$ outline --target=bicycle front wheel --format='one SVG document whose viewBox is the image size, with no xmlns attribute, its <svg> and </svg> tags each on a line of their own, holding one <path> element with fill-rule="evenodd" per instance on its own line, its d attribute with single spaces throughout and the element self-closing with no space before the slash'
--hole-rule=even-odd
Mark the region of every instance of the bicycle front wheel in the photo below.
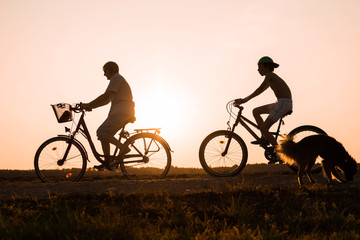
<svg viewBox="0 0 360 240">
<path fill-rule="evenodd" d="M 165 177 L 169 171 L 171 166 L 171 155 L 170 148 L 166 141 L 158 135 L 151 133 L 139 133 L 129 138 L 124 144 L 128 146 L 131 151 L 125 155 L 123 161 L 120 162 L 120 166 L 122 171 L 127 178 L 132 180 L 147 179 L 161 179 Z"/>
<path fill-rule="evenodd" d="M 300 141 L 304 138 L 312 135 L 316 135 L 320 134 L 327 135 L 327 133 L 323 130 L 315 126 L 309 125 L 306 125 L 295 128 L 289 133 L 289 135 L 293 140 L 296 143 Z M 321 164 L 321 159 L 322 158 L 318 157 L 311 171 L 313 173 L 320 173 L 322 169 Z M 288 165 L 293 171 L 298 172 L 298 166 L 294 165 Z"/>
<path fill-rule="evenodd" d="M 43 143 L 36 152 L 34 162 L 35 172 L 42 182 L 75 182 L 80 180 L 84 174 L 86 170 L 87 161 L 86 154 L 81 145 L 74 141 L 69 145 L 69 138 L 65 136 L 58 136 L 60 137 L 55 137 L 48 140 Z M 70 149 L 64 162 L 63 158 L 68 148 L 70 146 Z"/>
<path fill-rule="evenodd" d="M 209 174 L 213 176 L 219 177 L 223 177 L 234 176 L 241 172 L 245 166 L 247 162 L 248 154 L 246 145 L 240 136 L 236 134 L 229 131 L 224 130 L 220 130 L 212 133 L 205 138 L 201 144 L 199 151 L 199 156 L 200 162 L 204 170 Z"/>
</svg>

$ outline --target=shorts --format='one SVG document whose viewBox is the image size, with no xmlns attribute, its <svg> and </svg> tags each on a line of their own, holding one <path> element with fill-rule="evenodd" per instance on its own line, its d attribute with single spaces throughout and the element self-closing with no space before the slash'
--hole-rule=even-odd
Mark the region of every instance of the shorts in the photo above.
<svg viewBox="0 0 360 240">
<path fill-rule="evenodd" d="M 275 122 L 277 121 L 286 114 L 290 111 L 291 111 L 293 106 L 292 101 L 291 99 L 278 99 L 278 101 L 277 103 L 269 104 L 268 107 L 270 113 L 268 117 L 268 119 L 270 119 L 274 121 Z"/>
<path fill-rule="evenodd" d="M 130 104 L 121 104 L 121 106 L 115 106 L 117 107 L 112 106 L 109 113 L 107 118 L 100 126 L 97 130 L 97 135 L 99 140 L 103 139 L 105 137 L 113 137 L 124 125 L 127 121 L 135 115 L 134 104 L 132 103 Z"/>
</svg>

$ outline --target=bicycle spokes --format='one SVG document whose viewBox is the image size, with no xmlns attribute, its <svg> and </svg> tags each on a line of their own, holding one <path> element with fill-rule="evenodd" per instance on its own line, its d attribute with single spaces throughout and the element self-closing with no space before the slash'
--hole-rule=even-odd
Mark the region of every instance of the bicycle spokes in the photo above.
<svg viewBox="0 0 360 240">
<path fill-rule="evenodd" d="M 241 138 L 232 132 L 220 130 L 213 133 L 206 137 L 202 143 L 199 152 L 200 162 L 205 171 L 214 176 L 233 176 L 240 172 L 246 164 L 247 158 L 247 151 L 246 146 Z"/>
<path fill-rule="evenodd" d="M 86 154 L 83 149 L 78 143 L 74 142 L 70 143 L 68 136 L 60 136 L 58 137 L 52 138 L 43 143 L 39 148 L 35 156 L 35 161 L 34 161 L 36 173 L 43 182 L 56 182 L 77 181 L 81 178 L 85 171 L 87 163 Z M 68 145 L 72 145 L 71 147 Z"/>
<path fill-rule="evenodd" d="M 150 133 L 141 133 L 133 136 L 130 142 L 131 142 L 129 146 L 131 150 L 128 154 L 125 155 L 123 161 L 120 163 L 123 171 L 129 174 L 128 177 L 132 175 L 131 179 L 142 178 L 145 176 L 149 176 L 151 175 L 156 178 L 161 178 L 165 176 L 169 170 L 171 161 L 170 150 L 167 145 L 162 138 L 154 134 Z"/>
</svg>

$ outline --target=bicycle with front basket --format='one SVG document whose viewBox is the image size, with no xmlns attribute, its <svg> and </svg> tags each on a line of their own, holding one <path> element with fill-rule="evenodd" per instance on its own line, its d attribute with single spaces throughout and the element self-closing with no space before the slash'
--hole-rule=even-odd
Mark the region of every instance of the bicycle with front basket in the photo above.
<svg viewBox="0 0 360 240">
<path fill-rule="evenodd" d="M 59 123 L 66 122 L 72 122 L 75 130 L 65 127 L 66 135 L 59 135 L 49 139 L 42 144 L 38 149 L 35 155 L 34 164 L 36 173 L 42 182 L 75 182 L 80 180 L 84 174 L 89 160 L 87 152 L 83 144 L 76 138 L 79 133 L 87 139 L 93 154 L 97 161 L 104 163 L 104 156 L 98 153 L 92 140 L 85 122 L 85 110 L 81 109 L 79 104 L 73 105 L 63 103 L 52 105 Z M 129 147 L 130 151 L 123 156 L 117 146 L 111 156 L 111 168 L 118 172 L 123 174 L 126 178 L 135 180 L 140 179 L 160 179 L 165 177 L 170 170 L 171 162 L 171 149 L 169 145 L 159 134 L 161 128 L 135 129 L 132 134 L 125 130 L 126 124 L 134 122 L 137 118 L 133 117 L 126 121 L 120 131 L 118 141 L 123 142 L 125 148 Z M 78 123 L 76 124 L 72 115 L 81 113 Z"/>
<path fill-rule="evenodd" d="M 264 149 L 265 158 L 269 161 L 276 157 L 276 153 L 273 147 L 264 142 L 260 138 L 250 127 L 251 126 L 259 130 L 260 130 L 259 126 L 241 114 L 244 109 L 244 107 L 231 100 L 226 107 L 229 114 L 228 129 L 215 131 L 207 136 L 200 145 L 199 154 L 200 163 L 205 171 L 212 176 L 221 177 L 235 176 L 241 172 L 247 163 L 248 156 L 248 152 L 246 144 L 240 136 L 234 132 L 236 127 L 239 123 L 260 143 L 260 147 Z M 289 136 L 293 138 L 294 142 L 297 142 L 307 136 L 318 134 L 326 134 L 326 132 L 316 126 L 308 125 L 302 125 L 290 131 Z M 284 124 L 283 117 L 292 113 L 292 110 L 279 120 L 278 126 L 276 132 L 271 132 L 277 140 L 280 135 L 280 129 L 282 124 Z M 321 164 L 316 164 L 312 169 L 313 174 L 321 171 Z M 287 165 L 293 170 L 297 172 L 299 168 L 295 165 Z M 230 125 L 231 118 L 235 119 L 233 126 Z M 233 112 L 233 107 L 238 108 L 238 113 Z M 279 163 L 284 163 L 280 160 L 279 158 Z"/>
</svg>

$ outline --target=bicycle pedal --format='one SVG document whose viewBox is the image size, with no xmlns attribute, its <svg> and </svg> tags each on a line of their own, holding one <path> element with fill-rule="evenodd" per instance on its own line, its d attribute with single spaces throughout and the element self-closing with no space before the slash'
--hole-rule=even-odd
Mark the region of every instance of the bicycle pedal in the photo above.
<svg viewBox="0 0 360 240">
<path fill-rule="evenodd" d="M 257 141 L 256 139 L 256 141 L 252 141 L 251 144 L 258 145 L 263 145 L 267 146 L 270 145 L 270 142 L 266 140 Z"/>
</svg>

